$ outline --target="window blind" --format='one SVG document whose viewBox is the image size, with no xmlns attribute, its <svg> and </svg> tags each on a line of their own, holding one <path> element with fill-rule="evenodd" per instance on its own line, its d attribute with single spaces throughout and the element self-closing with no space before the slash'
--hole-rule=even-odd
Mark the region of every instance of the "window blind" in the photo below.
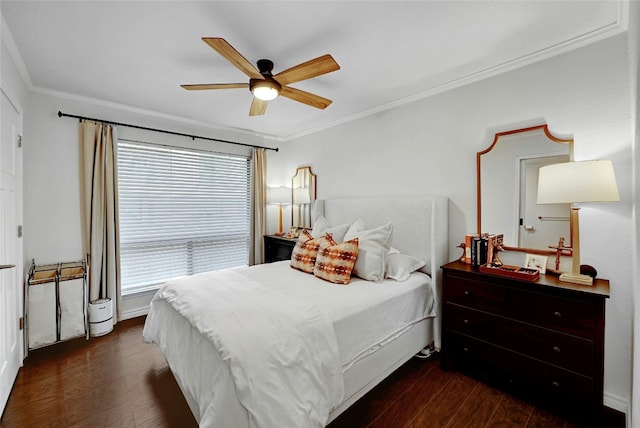
<svg viewBox="0 0 640 428">
<path fill-rule="evenodd" d="M 156 287 L 171 278 L 211 270 L 248 264 L 249 255 L 251 166 L 247 157 L 132 142 L 118 141 L 118 174 L 121 273 L 122 294 L 126 294 Z"/>
</svg>

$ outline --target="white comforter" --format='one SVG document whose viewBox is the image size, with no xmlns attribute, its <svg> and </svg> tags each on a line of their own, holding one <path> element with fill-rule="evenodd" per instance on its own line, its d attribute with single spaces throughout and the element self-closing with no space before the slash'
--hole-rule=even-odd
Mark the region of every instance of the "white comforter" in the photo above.
<svg viewBox="0 0 640 428">
<path fill-rule="evenodd" d="M 314 305 L 289 297 L 282 293 L 264 286 L 233 270 L 222 270 L 195 275 L 168 282 L 158 291 L 151 304 L 164 300 L 189 321 L 202 334 L 211 341 L 229 367 L 239 400 L 248 412 L 250 427 L 324 427 L 330 411 L 342 401 L 344 391 L 341 364 L 336 337 L 331 324 Z M 147 336 L 145 327 L 145 340 L 150 340 Z"/>
</svg>

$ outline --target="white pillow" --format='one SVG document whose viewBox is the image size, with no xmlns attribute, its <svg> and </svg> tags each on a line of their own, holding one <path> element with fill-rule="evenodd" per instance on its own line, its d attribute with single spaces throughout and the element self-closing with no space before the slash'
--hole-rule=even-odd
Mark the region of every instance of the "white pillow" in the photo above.
<svg viewBox="0 0 640 428">
<path fill-rule="evenodd" d="M 409 277 L 411 273 L 426 265 L 424 262 L 412 256 L 399 253 L 392 253 L 390 250 L 386 257 L 386 277 L 394 279 L 398 281 L 405 281 Z"/>
<path fill-rule="evenodd" d="M 354 237 L 357 236 L 357 233 L 366 229 L 365 223 L 359 218 L 353 222 L 348 228 L 348 229 L 345 234 L 345 238 L 346 236 L 350 236 Z"/>
<path fill-rule="evenodd" d="M 353 271 L 355 275 L 366 280 L 379 282 L 385 278 L 386 260 L 386 254 L 389 250 L 393 225 L 389 222 L 382 226 L 372 229 L 364 230 L 364 222 L 358 218 L 349 228 L 347 232 L 344 236 L 344 240 L 348 241 L 357 237 L 359 239 L 358 248 L 358 256 Z"/>
<path fill-rule="evenodd" d="M 341 243 L 345 241 L 344 238 L 346 232 L 350 225 L 346 223 L 342 225 L 335 226 L 331 226 L 324 216 L 321 216 L 317 218 L 313 228 L 310 234 L 315 238 L 323 236 L 327 233 L 329 233 L 332 235 L 332 239 L 337 243 Z"/>
</svg>

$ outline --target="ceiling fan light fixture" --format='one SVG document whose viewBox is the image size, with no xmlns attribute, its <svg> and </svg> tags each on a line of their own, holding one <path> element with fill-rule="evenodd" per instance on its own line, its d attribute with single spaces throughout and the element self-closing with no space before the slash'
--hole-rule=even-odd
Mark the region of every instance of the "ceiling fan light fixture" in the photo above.
<svg viewBox="0 0 640 428">
<path fill-rule="evenodd" d="M 257 98 L 264 101 L 270 101 L 278 97 L 282 86 L 272 79 L 251 79 L 250 84 L 250 89 L 253 95 Z"/>
</svg>

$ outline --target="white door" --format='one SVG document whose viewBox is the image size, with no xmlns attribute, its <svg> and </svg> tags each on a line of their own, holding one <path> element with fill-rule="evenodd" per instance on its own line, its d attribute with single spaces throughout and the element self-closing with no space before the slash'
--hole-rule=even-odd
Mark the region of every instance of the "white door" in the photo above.
<svg viewBox="0 0 640 428">
<path fill-rule="evenodd" d="M 18 137 L 21 132 L 21 117 L 3 91 L 1 97 L 0 158 L 0 268 L 0 328 L 0 414 L 3 412 L 22 360 L 23 350 L 23 339 L 19 326 L 19 319 L 22 315 L 23 300 L 22 285 L 22 240 L 18 236 L 18 228 L 22 220 L 22 162 L 21 151 L 18 147 Z"/>
<path fill-rule="evenodd" d="M 526 198 L 521 198 L 519 238 L 519 246 L 523 248 L 548 249 L 550 245 L 557 245 L 560 237 L 565 237 L 565 245 L 570 245 L 570 225 L 569 218 L 570 204 L 537 204 L 538 170 L 543 166 L 570 161 L 568 155 L 560 155 L 525 159 L 521 160 L 521 186 L 525 187 L 524 194 Z"/>
</svg>

